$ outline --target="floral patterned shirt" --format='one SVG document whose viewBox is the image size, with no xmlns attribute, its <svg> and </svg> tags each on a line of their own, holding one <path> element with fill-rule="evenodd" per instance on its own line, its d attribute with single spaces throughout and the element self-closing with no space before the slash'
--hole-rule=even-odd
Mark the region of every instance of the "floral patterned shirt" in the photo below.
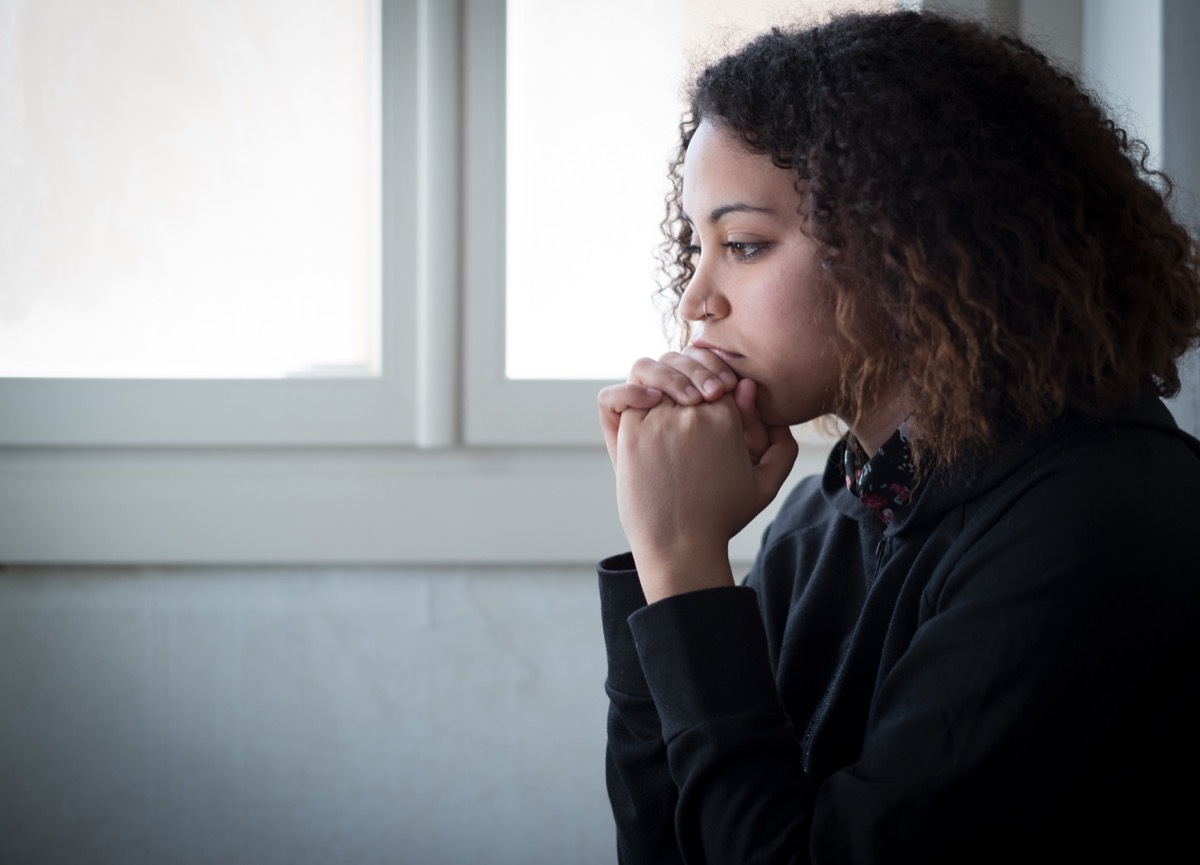
<svg viewBox="0 0 1200 865">
<path fill-rule="evenodd" d="M 847 488 L 874 512 L 887 525 L 910 506 L 915 487 L 915 465 L 909 443 L 909 423 L 907 419 L 868 461 L 865 457 L 865 453 L 857 441 L 849 437 L 844 450 L 844 463 Z"/>
</svg>

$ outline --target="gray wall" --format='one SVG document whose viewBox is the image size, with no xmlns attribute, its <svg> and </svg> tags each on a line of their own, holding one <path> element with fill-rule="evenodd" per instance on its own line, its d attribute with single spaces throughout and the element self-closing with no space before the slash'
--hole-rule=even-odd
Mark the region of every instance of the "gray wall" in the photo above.
<svg viewBox="0 0 1200 865">
<path fill-rule="evenodd" d="M 524 863 L 608 863 L 615 860 L 612 826 L 603 786 L 604 666 L 593 570 L 583 567 L 518 571 L 491 569 L 0 569 L 0 863 L 248 863 Z"/>
<path fill-rule="evenodd" d="M 1192 0 L 1163 0 L 1163 167 L 1178 185 L 1176 203 L 1177 211 L 1196 236 L 1200 236 L 1200 128 L 1200 53 L 1195 49 L 1200 42 L 1200 5 Z M 1200 352 L 1193 352 L 1185 370 L 1184 389 L 1172 407 L 1179 424 L 1200 438 Z"/>
</svg>

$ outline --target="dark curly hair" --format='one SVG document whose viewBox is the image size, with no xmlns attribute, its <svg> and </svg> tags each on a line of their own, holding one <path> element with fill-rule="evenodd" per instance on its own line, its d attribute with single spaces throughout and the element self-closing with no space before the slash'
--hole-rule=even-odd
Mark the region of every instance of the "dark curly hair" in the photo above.
<svg viewBox="0 0 1200 865">
<path fill-rule="evenodd" d="M 877 397 L 901 382 L 910 390 L 918 453 L 945 460 L 994 445 L 1005 427 L 1044 425 L 1071 409 L 1100 415 L 1148 390 L 1169 397 L 1180 389 L 1177 361 L 1200 336 L 1200 256 L 1195 242 L 1169 213 L 1170 180 L 1147 167 L 1147 149 L 1115 124 L 1078 82 L 1029 45 L 976 24 L 926 13 L 849 14 L 812 29 L 774 30 L 704 70 L 694 82 L 675 160 L 664 228 L 664 292 L 677 304 L 693 273 L 690 229 L 681 216 L 682 161 L 697 126 L 706 118 L 796 175 L 810 233 L 822 246 L 822 268 L 835 299 L 838 337 L 845 354 L 836 414 L 852 423 Z"/>
</svg>

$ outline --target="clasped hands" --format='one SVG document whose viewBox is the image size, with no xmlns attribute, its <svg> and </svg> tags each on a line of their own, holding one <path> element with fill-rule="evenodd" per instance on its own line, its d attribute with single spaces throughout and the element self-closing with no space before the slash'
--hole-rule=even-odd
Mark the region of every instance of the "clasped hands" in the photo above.
<svg viewBox="0 0 1200 865">
<path fill-rule="evenodd" d="M 634 557 L 648 603 L 680 593 L 734 584 L 728 556 L 728 541 L 771 502 L 786 479 L 799 450 L 787 426 L 766 426 L 756 410 L 757 385 L 749 379 L 740 379 L 724 361 L 705 349 L 690 347 L 681 352 L 668 353 L 656 361 L 644 358 L 635 364 L 627 382 L 602 389 L 598 397 L 600 420 L 608 452 L 616 473 L 619 516 Z"/>
</svg>

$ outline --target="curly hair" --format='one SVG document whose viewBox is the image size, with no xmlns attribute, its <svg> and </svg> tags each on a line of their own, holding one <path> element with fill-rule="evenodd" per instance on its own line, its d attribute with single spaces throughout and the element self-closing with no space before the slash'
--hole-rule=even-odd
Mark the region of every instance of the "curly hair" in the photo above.
<svg viewBox="0 0 1200 865">
<path fill-rule="evenodd" d="M 671 175 L 662 253 L 666 279 L 662 290 L 677 304 L 693 273 L 690 228 L 681 215 L 682 162 L 694 131 L 705 118 L 795 174 L 810 233 L 821 245 L 821 269 L 835 298 L 837 334 L 844 356 L 836 412 L 852 425 L 877 397 L 902 384 L 910 395 L 918 453 L 944 460 L 994 446 L 1003 428 L 1045 425 L 1071 409 L 1101 415 L 1149 390 L 1168 397 L 1180 389 L 1177 361 L 1200 337 L 1200 256 L 1196 243 L 1169 213 L 1170 180 L 1147 166 L 1147 149 L 1115 124 L 1078 82 L 1024 42 L 971 23 L 925 12 L 844 15 L 812 29 L 773 30 L 704 70 L 694 82 Z"/>
</svg>

